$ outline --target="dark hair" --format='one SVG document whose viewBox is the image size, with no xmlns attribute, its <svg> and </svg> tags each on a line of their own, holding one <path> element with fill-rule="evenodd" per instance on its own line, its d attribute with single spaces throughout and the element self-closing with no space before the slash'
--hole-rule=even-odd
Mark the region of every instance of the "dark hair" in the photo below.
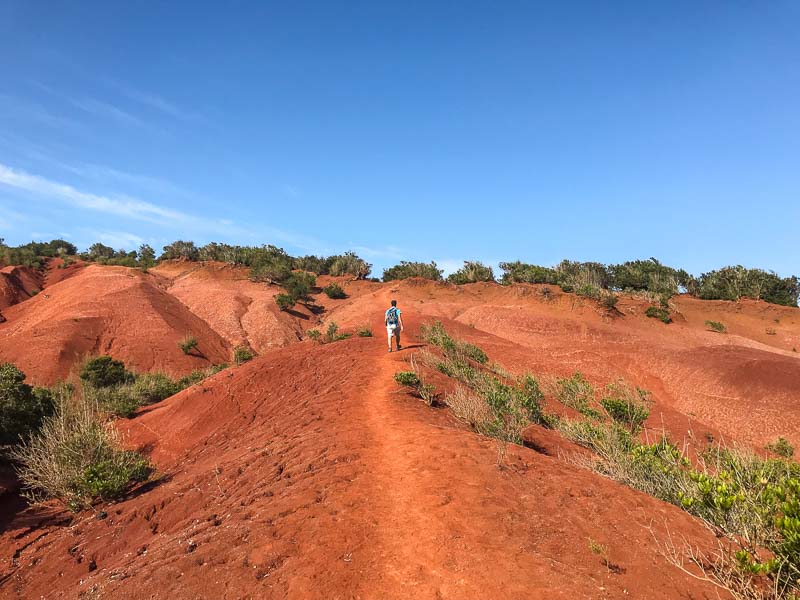
<svg viewBox="0 0 800 600">
<path fill-rule="evenodd" d="M 397 303 L 396 299 L 391 301 L 391 306 L 396 307 Z"/>
</svg>

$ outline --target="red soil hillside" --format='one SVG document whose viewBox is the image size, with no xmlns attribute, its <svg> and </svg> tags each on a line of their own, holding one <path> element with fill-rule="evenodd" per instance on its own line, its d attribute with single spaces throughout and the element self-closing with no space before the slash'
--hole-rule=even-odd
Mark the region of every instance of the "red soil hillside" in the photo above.
<svg viewBox="0 0 800 600">
<path fill-rule="evenodd" d="M 27 267 L 13 266 L 8 266 L 0 269 L 0 310 L 3 310 L 13 305 L 26 300 L 41 289 L 42 285 L 42 278 L 36 271 Z"/>
<path fill-rule="evenodd" d="M 628 297 L 621 300 L 613 314 L 596 302 L 552 289 L 547 297 L 542 294 L 542 286 L 481 284 L 463 286 L 408 280 L 391 284 L 343 282 L 350 299 L 325 302 L 327 319 L 351 329 L 378 315 L 377 327 L 381 327 L 380 316 L 394 296 L 406 314 L 422 320 L 443 319 L 463 337 L 480 345 L 514 372 L 529 371 L 539 375 L 566 376 L 580 370 L 599 386 L 620 377 L 653 392 L 656 403 L 649 425 L 660 428 L 663 418 L 676 435 L 720 433 L 730 441 L 743 441 L 760 447 L 782 435 L 800 446 L 800 353 L 791 351 L 792 346 L 800 350 L 800 308 L 776 307 L 762 302 L 709 302 L 680 297 L 675 302 L 675 322 L 667 325 L 643 315 L 648 303 Z M 729 333 L 721 334 L 707 330 L 706 319 L 724 322 Z M 776 330 L 776 335 L 764 334 L 767 328 Z"/>
<path fill-rule="evenodd" d="M 175 375 L 230 360 L 230 346 L 201 319 L 192 313 L 181 303 L 155 285 L 151 277 L 136 270 L 119 267 L 102 267 L 94 265 L 86 268 L 68 279 L 47 287 L 46 291 L 3 312 L 8 321 L 0 325 L 0 361 L 14 362 L 34 383 L 49 384 L 66 377 L 75 364 L 88 355 L 109 354 L 124 361 L 131 368 L 142 371 L 161 370 Z M 177 343 L 189 333 L 196 338 L 200 355 L 184 355 Z"/>
<path fill-rule="evenodd" d="M 195 263 L 176 261 L 164 263 L 151 271 L 164 279 L 164 288 L 204 320 L 232 346 L 248 346 L 260 353 L 272 347 L 283 346 L 302 338 L 304 330 L 312 326 L 313 322 L 300 326 L 304 319 L 291 318 L 290 314 L 280 312 L 273 298 L 283 289 L 249 281 L 249 270 L 220 263 Z M 304 316 L 306 321 L 311 321 L 310 314 L 297 306 L 296 313 Z"/>
<path fill-rule="evenodd" d="M 391 375 L 404 367 L 403 354 L 386 355 L 382 339 L 357 338 L 325 346 L 306 343 L 272 351 L 244 366 L 226 371 L 160 404 L 126 425 L 132 442 L 146 444 L 165 476 L 160 484 L 108 509 L 105 520 L 86 512 L 73 520 L 40 508 L 20 514 L 1 537 L 0 595 L 4 597 L 193 598 L 375 598 L 698 599 L 725 598 L 718 591 L 667 564 L 656 543 L 670 534 L 707 549 L 716 543 L 710 533 L 680 510 L 551 457 L 521 447 L 511 451 L 509 469 L 497 470 L 494 443 L 463 429 L 445 410 L 430 408 L 396 389 Z M 611 569 L 590 548 L 590 540 L 607 546 Z"/>
</svg>

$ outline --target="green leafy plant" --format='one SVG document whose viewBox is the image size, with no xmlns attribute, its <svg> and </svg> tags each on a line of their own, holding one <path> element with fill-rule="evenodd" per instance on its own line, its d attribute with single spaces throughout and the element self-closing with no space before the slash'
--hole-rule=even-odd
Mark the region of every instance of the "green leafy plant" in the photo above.
<svg viewBox="0 0 800 600">
<path fill-rule="evenodd" d="M 420 384 L 420 380 L 416 373 L 412 371 L 401 371 L 394 374 L 394 379 L 399 385 L 411 387 L 415 387 Z"/>
<path fill-rule="evenodd" d="M 193 353 L 198 347 L 198 343 L 195 337 L 190 335 L 187 335 L 178 342 L 178 346 L 184 354 L 189 355 Z"/>
<path fill-rule="evenodd" d="M 366 325 L 359 328 L 356 333 L 359 337 L 373 337 L 373 332 L 371 328 L 367 325 Z"/>
<path fill-rule="evenodd" d="M 459 285 L 480 282 L 494 282 L 494 274 L 492 268 L 480 262 L 465 261 L 463 267 L 455 272 L 448 276 L 447 280 L 451 283 Z"/>
<path fill-rule="evenodd" d="M 130 487 L 149 478 L 152 468 L 148 460 L 136 452 L 121 449 L 119 437 L 115 429 L 106 426 L 103 414 L 92 402 L 79 396 L 71 397 L 67 389 L 63 389 L 57 396 L 55 412 L 45 419 L 39 432 L 13 453 L 20 466 L 19 475 L 25 486 L 28 497 L 35 501 L 56 497 L 74 511 L 90 506 L 96 500 L 112 501 L 123 496 Z"/>
<path fill-rule="evenodd" d="M 383 274 L 383 281 L 385 282 L 416 277 L 428 279 L 436 281 L 441 281 L 443 271 L 437 267 L 435 262 L 428 263 L 401 261 L 401 263 L 385 270 Z"/>
<path fill-rule="evenodd" d="M 420 329 L 423 340 L 430 344 L 441 347 L 446 353 L 457 354 L 464 358 L 470 359 L 481 364 L 486 364 L 488 361 L 488 357 L 484 351 L 478 346 L 460 340 L 456 340 L 449 335 L 440 321 L 437 321 L 431 324 L 424 324 Z"/>
<path fill-rule="evenodd" d="M 722 323 L 717 321 L 707 320 L 706 319 L 705 323 L 708 328 L 718 333 L 726 333 L 726 326 Z"/>
<path fill-rule="evenodd" d="M 276 303 L 281 311 L 285 311 L 293 307 L 297 303 L 287 294 L 282 293 L 276 295 L 275 298 Z"/>
<path fill-rule="evenodd" d="M 649 392 L 640 388 L 633 389 L 621 380 L 607 385 L 605 389 L 605 397 L 601 399 L 600 404 L 606 412 L 613 420 L 629 429 L 633 433 L 639 432 L 650 414 L 649 403 L 650 405 Z"/>
<path fill-rule="evenodd" d="M 11 363 L 2 363 L 0 367 L 0 445 L 6 445 L 15 444 L 26 438 L 32 433 L 39 429 L 44 418 L 51 414 L 54 409 L 53 399 L 51 391 L 45 388 L 35 388 L 25 383 L 26 375 Z"/>
<path fill-rule="evenodd" d="M 233 358 L 234 363 L 238 366 L 253 359 L 254 355 L 253 351 L 247 346 L 239 346 L 234 349 Z"/>
<path fill-rule="evenodd" d="M 575 410 L 584 415 L 594 418 L 601 418 L 602 415 L 592 406 L 594 399 L 595 390 L 593 385 L 579 372 L 575 372 L 570 378 L 561 378 L 556 380 L 555 392 L 557 400 L 562 404 Z"/>
<path fill-rule="evenodd" d="M 795 450 L 789 441 L 782 437 L 779 437 L 776 441 L 766 445 L 766 448 L 777 455 L 787 459 L 792 458 Z"/>
<path fill-rule="evenodd" d="M 321 341 L 321 339 L 322 335 L 320 331 L 316 329 L 311 329 L 306 331 L 306 336 L 310 339 L 314 341 Z"/>
<path fill-rule="evenodd" d="M 647 317 L 657 319 L 661 321 L 666 324 L 672 323 L 672 321 L 669 310 L 665 308 L 653 306 L 650 306 L 646 309 L 645 314 Z"/>
<path fill-rule="evenodd" d="M 352 335 L 348 333 L 340 333 L 338 325 L 335 322 L 331 321 L 328 325 L 324 336 L 324 340 L 326 343 L 330 343 L 346 339 Z"/>
<path fill-rule="evenodd" d="M 110 387 L 132 380 L 132 374 L 127 371 L 123 362 L 116 360 L 109 356 L 104 355 L 87 360 L 83 365 L 80 372 L 80 379 L 85 383 L 97 388 Z"/>
<path fill-rule="evenodd" d="M 323 292 L 331 299 L 343 299 L 347 297 L 347 296 L 343 288 L 337 284 L 333 283 L 323 288 Z"/>
</svg>

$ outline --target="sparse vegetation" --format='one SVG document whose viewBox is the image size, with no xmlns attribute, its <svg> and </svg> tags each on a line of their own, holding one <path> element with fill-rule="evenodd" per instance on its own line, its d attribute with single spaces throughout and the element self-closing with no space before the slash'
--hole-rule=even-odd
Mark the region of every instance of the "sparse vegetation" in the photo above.
<svg viewBox="0 0 800 600">
<path fill-rule="evenodd" d="M 321 339 L 322 335 L 320 331 L 316 329 L 311 329 L 306 331 L 306 336 L 310 339 L 314 341 L 321 341 Z"/>
<path fill-rule="evenodd" d="M 493 271 L 491 267 L 487 266 L 480 262 L 465 261 L 462 268 L 448 276 L 447 280 L 451 283 L 459 285 L 470 283 L 483 282 L 492 282 L 495 280 Z"/>
<path fill-rule="evenodd" d="M 412 388 L 418 396 L 426 402 L 430 406 L 434 405 L 438 396 L 434 385 L 425 383 L 418 368 L 412 354 L 411 365 L 414 371 L 403 371 L 395 373 L 394 378 L 398 384 L 407 387 Z"/>
<path fill-rule="evenodd" d="M 84 383 L 96 388 L 104 388 L 114 386 L 133 380 L 133 375 L 127 371 L 123 362 L 106 355 L 88 359 L 83 365 L 80 372 L 80 378 Z"/>
<path fill-rule="evenodd" d="M 669 310 L 662 307 L 650 306 L 646 309 L 645 314 L 647 317 L 657 319 L 661 321 L 666 324 L 672 323 L 672 319 Z"/>
<path fill-rule="evenodd" d="M 331 321 L 328 325 L 325 333 L 324 340 L 327 343 L 331 343 L 342 340 L 346 339 L 352 335 L 348 333 L 343 333 L 339 332 L 339 327 L 335 322 Z"/>
<path fill-rule="evenodd" d="M 631 388 L 625 381 L 621 380 L 608 384 L 605 389 L 605 394 L 600 403 L 604 410 L 613 420 L 629 429 L 633 433 L 638 433 L 650 414 L 649 404 L 650 404 L 649 392 L 640 388 Z"/>
<path fill-rule="evenodd" d="M 347 297 L 345 292 L 342 287 L 337 284 L 333 283 L 323 288 L 323 292 L 331 299 L 343 299 Z"/>
<path fill-rule="evenodd" d="M 464 341 L 453 339 L 445 330 L 441 322 L 437 321 L 432 324 L 423 324 L 420 329 L 421 336 L 425 342 L 440 347 L 446 352 L 455 353 L 484 365 L 488 362 L 488 357 L 484 351 L 479 347 Z"/>
<path fill-rule="evenodd" d="M 707 320 L 706 319 L 705 323 L 708 328 L 718 333 L 726 333 L 726 326 L 722 323 L 717 321 Z"/>
<path fill-rule="evenodd" d="M 364 325 L 357 330 L 356 334 L 360 337 L 373 337 L 373 332 L 370 326 L 366 325 Z"/>
<path fill-rule="evenodd" d="M 281 293 L 275 296 L 276 303 L 281 311 L 285 311 L 293 307 L 295 303 L 288 294 Z"/>
<path fill-rule="evenodd" d="M 316 283 L 315 277 L 309 273 L 301 272 L 292 273 L 283 280 L 282 284 L 286 292 L 278 295 L 274 298 L 280 310 L 287 310 L 299 303 L 303 303 L 308 304 L 312 302 L 311 293 Z"/>
<path fill-rule="evenodd" d="M 415 387 L 419 385 L 420 381 L 416 373 L 412 371 L 402 371 L 400 372 L 396 372 L 394 376 L 395 381 L 400 385 L 410 387 Z"/>
<path fill-rule="evenodd" d="M 579 372 L 575 372 L 570 378 L 560 378 L 556 380 L 555 389 L 556 399 L 565 406 L 569 407 L 586 416 L 594 418 L 601 418 L 602 415 L 592 406 L 594 401 L 595 389 L 593 385 Z"/>
<path fill-rule="evenodd" d="M 26 488 L 27 495 L 35 501 L 50 498 L 57 498 L 76 511 L 89 506 L 96 500 L 114 500 L 123 496 L 130 487 L 149 478 L 152 468 L 148 460 L 136 452 L 121 450 L 119 437 L 114 428 L 107 427 L 101 410 L 89 400 L 77 395 L 71 397 L 66 387 L 56 397 L 54 413 L 45 419 L 39 432 L 13 453 L 19 465 L 19 475 Z"/>
<path fill-rule="evenodd" d="M 245 346 L 239 346 L 234 349 L 233 355 L 233 359 L 234 363 L 238 366 L 253 359 L 254 357 L 254 353 L 249 347 Z"/>
<path fill-rule="evenodd" d="M 428 263 L 401 261 L 401 263 L 385 270 L 383 274 L 383 281 L 386 282 L 396 280 L 401 280 L 414 277 L 424 278 L 436 281 L 441 281 L 443 271 L 437 267 L 435 262 Z"/>
<path fill-rule="evenodd" d="M 198 343 L 195 337 L 190 335 L 187 335 L 178 342 L 178 346 L 184 354 L 189 355 L 193 353 L 198 347 Z"/>
<path fill-rule="evenodd" d="M 52 392 L 45 388 L 35 388 L 25 383 L 26 375 L 14 365 L 9 363 L 0 364 L 0 445 L 6 445 L 15 444 L 25 439 L 32 433 L 38 430 L 43 420 L 53 412 L 54 408 Z"/>
<path fill-rule="evenodd" d="M 610 311 L 615 311 L 619 300 L 619 298 L 615 293 L 606 291 L 602 291 L 600 294 L 600 300 L 603 306 Z"/>
<path fill-rule="evenodd" d="M 778 456 L 788 459 L 792 458 L 795 450 L 788 440 L 780 436 L 776 441 L 767 445 L 766 448 Z"/>
<path fill-rule="evenodd" d="M 609 423 L 560 419 L 556 426 L 568 438 L 594 451 L 596 459 L 576 459 L 597 472 L 680 507 L 703 520 L 721 536 L 725 536 L 733 549 L 730 556 L 739 576 L 750 582 L 757 580 L 756 588 L 778 590 L 771 598 L 791 599 L 800 582 L 800 537 L 796 534 L 800 516 L 800 465 L 780 460 L 765 460 L 744 449 L 712 446 L 701 455 L 694 466 L 685 453 L 664 437 L 652 444 L 638 442 L 629 429 L 613 421 Z M 713 575 L 714 565 L 706 563 Z"/>
</svg>

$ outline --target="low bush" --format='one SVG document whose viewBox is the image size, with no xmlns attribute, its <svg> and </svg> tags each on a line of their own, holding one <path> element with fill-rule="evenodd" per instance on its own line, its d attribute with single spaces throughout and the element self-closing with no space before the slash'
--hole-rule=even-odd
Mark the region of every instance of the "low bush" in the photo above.
<svg viewBox="0 0 800 600">
<path fill-rule="evenodd" d="M 612 292 L 607 292 L 605 291 L 600 294 L 600 300 L 603 306 L 610 311 L 614 311 L 615 310 L 619 300 L 618 296 Z"/>
<path fill-rule="evenodd" d="M 666 324 L 672 323 L 669 310 L 662 307 L 650 306 L 646 309 L 645 314 L 647 317 L 657 319 L 661 321 Z"/>
<path fill-rule="evenodd" d="M 152 468 L 148 460 L 136 452 L 121 449 L 119 437 L 114 428 L 106 425 L 102 411 L 89 400 L 76 395 L 72 397 L 63 390 L 56 400 L 55 412 L 44 420 L 40 431 L 14 453 L 14 458 L 18 461 L 20 478 L 25 486 L 27 496 L 35 501 L 51 498 L 59 499 L 74 511 L 90 506 L 96 500 L 112 501 L 123 496 L 130 487 L 149 478 Z"/>
<path fill-rule="evenodd" d="M 189 355 L 198 348 L 198 343 L 195 337 L 190 335 L 185 337 L 178 342 L 178 346 L 184 354 Z"/>
<path fill-rule="evenodd" d="M 420 384 L 420 380 L 416 373 L 412 371 L 401 371 L 394 374 L 394 379 L 399 385 L 411 387 L 415 387 Z"/>
<path fill-rule="evenodd" d="M 330 343 L 346 339 L 352 335 L 348 333 L 340 333 L 338 325 L 335 322 L 331 321 L 328 325 L 324 336 L 324 340 L 326 343 Z"/>
<path fill-rule="evenodd" d="M 249 347 L 245 346 L 239 346 L 234 349 L 233 355 L 233 359 L 234 363 L 238 366 L 253 359 L 254 357 L 254 353 Z"/>
<path fill-rule="evenodd" d="M 600 414 L 592 405 L 594 401 L 595 391 L 594 386 L 579 372 L 575 372 L 570 378 L 560 378 L 556 380 L 555 391 L 556 399 L 562 404 L 575 410 L 584 415 L 594 418 L 601 418 Z"/>
<path fill-rule="evenodd" d="M 790 443 L 789 441 L 782 437 L 779 437 L 776 441 L 766 445 L 766 448 L 777 455 L 784 458 L 789 459 L 793 457 L 795 449 Z"/>
<path fill-rule="evenodd" d="M 275 301 L 281 311 L 285 311 L 293 307 L 297 302 L 293 301 L 289 295 L 281 293 L 275 296 Z"/>
<path fill-rule="evenodd" d="M 306 331 L 306 336 L 310 339 L 314 341 L 321 341 L 321 339 L 322 335 L 320 331 L 316 329 L 311 329 Z"/>
<path fill-rule="evenodd" d="M 50 390 L 43 388 L 35 388 L 25 383 L 26 375 L 11 363 L 0 364 L 0 445 L 8 445 L 17 443 L 39 429 L 44 418 L 51 414 L 54 410 L 53 397 Z"/>
<path fill-rule="evenodd" d="M 762 458 L 741 448 L 710 447 L 700 457 L 694 466 L 683 451 L 663 437 L 654 444 L 639 444 L 628 429 L 613 421 L 609 424 L 561 419 L 557 427 L 566 437 L 594 451 L 597 458 L 579 460 L 597 472 L 660 499 L 676 505 L 706 522 L 719 536 L 727 539 L 726 546 L 730 548 L 732 571 L 721 575 L 710 561 L 698 561 L 701 567 L 727 586 L 733 582 L 736 597 L 794 599 L 800 584 L 800 537 L 797 533 L 800 522 L 800 465 L 792 462 Z M 771 590 L 770 595 L 747 596 L 746 589 Z"/>
<path fill-rule="evenodd" d="M 487 266 L 480 262 L 465 261 L 463 267 L 455 272 L 448 276 L 447 280 L 451 283 L 459 285 L 480 282 L 492 282 L 495 280 L 493 271 L 491 267 Z"/>
<path fill-rule="evenodd" d="M 399 385 L 405 386 L 413 389 L 418 396 L 431 406 L 435 403 L 438 396 L 436 392 L 435 387 L 431 384 L 426 384 L 423 380 L 420 374 L 412 354 L 411 365 L 414 371 L 403 371 L 395 373 L 394 378 Z"/>
<path fill-rule="evenodd" d="M 323 288 L 323 292 L 331 299 L 343 299 L 347 297 L 345 292 L 342 287 L 337 284 L 333 283 Z"/>
<path fill-rule="evenodd" d="M 79 377 L 83 382 L 96 388 L 109 387 L 127 382 L 133 379 L 132 374 L 127 371 L 123 362 L 116 360 L 109 356 L 105 355 L 87 360 L 82 366 Z"/>
<path fill-rule="evenodd" d="M 401 263 L 385 270 L 383 274 L 383 281 L 386 282 L 396 280 L 401 280 L 414 277 L 424 278 L 436 281 L 441 281 L 443 271 L 437 267 L 435 262 L 428 263 L 401 261 Z"/>
<path fill-rule="evenodd" d="M 420 331 L 423 340 L 431 344 L 439 347 L 447 353 L 452 355 L 456 354 L 484 365 L 488 362 L 488 357 L 484 351 L 479 347 L 464 341 L 454 339 L 448 334 L 440 321 L 437 321 L 432 324 L 425 324 L 421 326 Z"/>
<path fill-rule="evenodd" d="M 726 327 L 723 323 L 715 321 L 710 320 L 706 320 L 705 323 L 708 328 L 718 333 L 726 333 Z"/>
<path fill-rule="evenodd" d="M 373 333 L 372 329 L 368 326 L 364 326 L 360 327 L 356 332 L 359 337 L 373 337 Z"/>
<path fill-rule="evenodd" d="M 619 381 L 607 385 L 605 389 L 605 396 L 601 399 L 600 404 L 606 412 L 613 420 L 629 429 L 633 433 L 639 432 L 650 413 L 649 403 L 650 405 L 649 392 L 640 388 L 632 388 L 623 381 Z"/>
</svg>

